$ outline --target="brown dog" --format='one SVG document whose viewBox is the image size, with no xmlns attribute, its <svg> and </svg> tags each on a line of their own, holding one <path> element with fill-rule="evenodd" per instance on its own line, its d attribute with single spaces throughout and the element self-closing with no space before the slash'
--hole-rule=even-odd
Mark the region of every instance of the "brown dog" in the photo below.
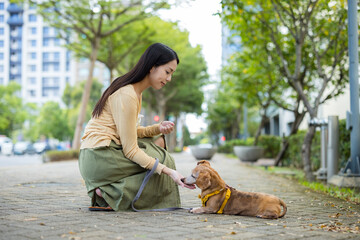
<svg viewBox="0 0 360 240">
<path fill-rule="evenodd" d="M 191 176 L 184 178 L 183 181 L 186 184 L 196 184 L 201 190 L 201 197 L 203 205 L 202 207 L 192 209 L 190 212 L 195 213 L 222 213 L 232 215 L 254 216 L 262 218 L 269 218 L 274 219 L 283 217 L 286 213 L 287 209 L 286 205 L 282 200 L 275 196 L 261 193 L 242 192 L 227 186 L 224 181 L 214 169 L 210 165 L 208 161 L 203 160 L 198 162 L 197 166 L 192 171 Z M 283 208 L 283 213 L 281 213 L 281 205 Z"/>
</svg>

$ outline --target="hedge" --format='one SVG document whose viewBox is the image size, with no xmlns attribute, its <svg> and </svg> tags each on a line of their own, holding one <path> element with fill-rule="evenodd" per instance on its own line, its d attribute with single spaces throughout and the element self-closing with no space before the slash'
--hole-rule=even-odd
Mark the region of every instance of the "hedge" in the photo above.
<svg viewBox="0 0 360 240">
<path fill-rule="evenodd" d="M 79 155 L 79 150 L 58 151 L 57 151 L 53 150 L 51 151 L 47 151 L 43 156 L 43 161 L 45 162 L 62 161 L 67 160 L 71 160 L 78 159 Z"/>
<path fill-rule="evenodd" d="M 282 161 L 282 165 L 302 169 L 303 167 L 301 148 L 306 134 L 306 131 L 303 130 L 298 132 L 298 133 L 288 137 L 289 141 L 289 147 L 286 152 L 284 156 Z M 339 154 L 338 169 L 344 167 L 350 156 L 350 131 L 346 129 L 346 120 L 339 120 Z M 281 137 L 269 135 L 263 135 L 259 137 L 258 146 L 261 146 L 265 148 L 265 158 L 275 158 L 277 154 L 281 148 L 281 143 L 283 140 Z M 320 168 L 321 160 L 321 144 L 320 131 L 316 131 L 312 144 L 311 153 L 311 157 L 312 169 L 315 171 Z M 218 148 L 218 152 L 225 153 L 233 153 L 233 146 L 240 145 L 250 146 L 253 145 L 254 139 L 249 137 L 246 141 L 244 140 L 238 139 L 226 141 L 224 145 L 223 145 Z"/>
</svg>

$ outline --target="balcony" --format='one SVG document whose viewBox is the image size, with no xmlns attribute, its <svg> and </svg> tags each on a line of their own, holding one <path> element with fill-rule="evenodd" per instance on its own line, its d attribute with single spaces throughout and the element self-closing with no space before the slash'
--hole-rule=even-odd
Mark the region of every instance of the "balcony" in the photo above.
<svg viewBox="0 0 360 240">
<path fill-rule="evenodd" d="M 17 5 L 17 4 L 12 3 L 8 6 L 7 11 L 10 13 L 19 13 L 23 12 L 23 8 Z"/>
<path fill-rule="evenodd" d="M 10 40 L 14 39 L 17 39 L 22 38 L 22 32 L 20 31 L 11 31 L 10 35 L 12 39 Z"/>
<path fill-rule="evenodd" d="M 23 25 L 23 19 L 19 17 L 10 17 L 7 22 L 9 25 Z"/>
</svg>

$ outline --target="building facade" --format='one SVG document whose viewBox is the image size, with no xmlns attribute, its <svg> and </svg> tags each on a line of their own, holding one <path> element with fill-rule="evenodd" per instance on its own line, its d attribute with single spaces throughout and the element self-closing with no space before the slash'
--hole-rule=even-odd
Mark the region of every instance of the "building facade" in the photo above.
<svg viewBox="0 0 360 240">
<path fill-rule="evenodd" d="M 25 103 L 32 102 L 40 106 L 48 101 L 54 101 L 62 104 L 61 98 L 64 90 L 67 84 L 73 85 L 78 82 L 86 80 L 88 75 L 88 59 L 77 61 L 67 49 L 65 40 L 58 38 L 56 29 L 48 26 L 37 12 L 36 5 L 31 6 L 27 4 L 20 6 L 12 3 L 8 0 L 0 0 L 0 85 L 6 85 L 13 81 L 21 84 L 21 96 Z M 102 63 L 97 63 L 94 73 L 94 77 L 101 82 L 106 83 L 109 73 Z"/>
<path fill-rule="evenodd" d="M 0 1 L 0 84 L 5 85 L 12 81 L 19 83 L 21 86 L 21 95 L 25 102 L 32 102 L 41 105 L 47 101 L 52 101 L 61 102 L 62 93 L 67 83 L 74 84 L 74 73 L 73 69 L 74 64 L 71 58 L 71 53 L 63 46 L 66 42 L 58 38 L 56 29 L 48 26 L 46 24 L 40 16 L 36 14 L 36 6 L 30 6 L 25 4 L 21 6 L 5 1 Z"/>
</svg>

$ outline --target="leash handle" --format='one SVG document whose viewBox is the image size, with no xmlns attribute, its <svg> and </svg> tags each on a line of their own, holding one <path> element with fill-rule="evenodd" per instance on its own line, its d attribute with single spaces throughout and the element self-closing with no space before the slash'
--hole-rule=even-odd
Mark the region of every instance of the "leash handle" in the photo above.
<svg viewBox="0 0 360 240">
<path fill-rule="evenodd" d="M 153 174 L 158 166 L 159 160 L 160 159 L 156 158 L 156 161 L 152 169 L 147 171 L 147 172 L 141 185 L 136 195 L 131 204 L 133 210 L 137 212 L 141 212 L 156 211 L 170 211 L 182 209 L 189 210 L 191 209 L 189 208 L 174 207 L 168 208 L 156 209 L 142 210 L 136 209 L 134 206 L 135 202 L 138 200 L 142 193 L 146 185 L 150 178 Z"/>
</svg>

